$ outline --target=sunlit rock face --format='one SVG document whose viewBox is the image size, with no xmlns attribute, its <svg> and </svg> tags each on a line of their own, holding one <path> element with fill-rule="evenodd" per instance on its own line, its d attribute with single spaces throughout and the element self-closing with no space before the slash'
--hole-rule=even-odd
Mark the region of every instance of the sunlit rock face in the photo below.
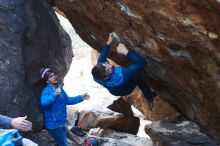
<svg viewBox="0 0 220 146">
<path fill-rule="evenodd" d="M 145 69 L 145 78 L 154 82 L 154 88 L 159 91 L 161 95 L 182 113 L 192 120 L 199 124 L 204 131 L 216 139 L 220 138 L 220 108 L 220 76 L 219 72 L 220 54 L 220 43 L 219 39 L 220 31 L 220 5 L 219 1 L 215 0 L 193 1 L 189 0 L 165 0 L 161 1 L 155 0 L 113 0 L 109 1 L 97 0 L 67 0 L 56 0 L 56 5 L 63 11 L 74 27 L 81 38 L 94 48 L 100 51 L 101 47 L 106 41 L 109 33 L 113 31 L 118 35 L 115 40 L 116 44 L 119 42 L 124 42 L 130 50 L 134 50 L 151 60 L 150 66 Z M 110 58 L 118 62 L 123 66 L 125 59 L 121 56 L 117 55 L 115 51 L 115 44 L 113 46 Z"/>
<path fill-rule="evenodd" d="M 80 128 L 89 130 L 88 129 L 100 127 L 104 129 L 110 128 L 115 130 L 132 134 L 137 134 L 140 125 L 140 121 L 138 117 L 130 116 L 123 115 L 112 111 L 110 110 L 106 110 L 105 112 L 101 111 L 81 111 L 79 114 L 79 120 L 78 124 Z"/>
<path fill-rule="evenodd" d="M 27 115 L 29 120 L 33 121 L 33 129 L 37 129 L 41 128 L 43 124 L 43 120 L 39 105 L 40 97 L 39 99 L 40 90 L 36 89 L 37 85 L 34 84 L 40 79 L 39 69 L 43 67 L 50 67 L 64 75 L 68 69 L 72 58 L 71 43 L 69 36 L 65 33 L 59 24 L 58 20 L 54 13 L 50 9 L 50 5 L 44 0 L 4 0 L 0 2 L 0 78 L 0 113 L 3 114 L 14 117 Z"/>
</svg>

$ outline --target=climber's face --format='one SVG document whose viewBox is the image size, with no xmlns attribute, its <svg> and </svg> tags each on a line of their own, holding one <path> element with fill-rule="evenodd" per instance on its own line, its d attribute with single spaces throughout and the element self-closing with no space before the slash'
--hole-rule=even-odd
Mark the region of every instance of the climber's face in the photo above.
<svg viewBox="0 0 220 146">
<path fill-rule="evenodd" d="M 102 64 L 105 68 L 105 72 L 106 76 L 105 79 L 108 79 L 111 75 L 113 71 L 113 66 L 107 62 L 106 62 Z"/>
</svg>

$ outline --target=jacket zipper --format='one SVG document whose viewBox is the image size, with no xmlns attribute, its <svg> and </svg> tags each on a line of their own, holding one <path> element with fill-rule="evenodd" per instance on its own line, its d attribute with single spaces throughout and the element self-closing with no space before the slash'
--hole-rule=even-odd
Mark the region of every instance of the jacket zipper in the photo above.
<svg viewBox="0 0 220 146">
<path fill-rule="evenodd" d="M 53 114 L 53 118 L 56 123 L 56 119 L 54 113 Z"/>
</svg>

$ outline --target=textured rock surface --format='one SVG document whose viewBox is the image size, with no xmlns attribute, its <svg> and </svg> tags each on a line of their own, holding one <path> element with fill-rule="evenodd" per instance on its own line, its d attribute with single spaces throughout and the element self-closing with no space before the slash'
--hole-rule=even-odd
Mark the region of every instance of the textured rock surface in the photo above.
<svg viewBox="0 0 220 146">
<path fill-rule="evenodd" d="M 110 129 L 106 129 L 94 128 L 96 129 L 91 129 L 89 132 L 89 134 L 94 135 L 101 138 L 105 138 L 107 137 L 111 139 L 115 139 L 121 142 L 123 142 L 133 146 L 153 146 L 152 140 L 148 137 L 141 137 L 134 135 L 126 133 L 120 132 Z M 115 145 L 114 146 L 116 145 L 114 144 L 110 145 L 109 143 L 109 146 Z"/>
<path fill-rule="evenodd" d="M 94 109 L 91 111 L 86 111 L 84 110 L 79 112 L 79 115 L 78 126 L 83 129 L 88 130 L 92 128 L 95 128 L 100 127 L 104 129 L 110 128 L 113 129 L 120 131 L 129 133 L 133 134 L 137 134 L 140 124 L 140 120 L 138 117 L 122 115 L 122 114 L 114 112 L 110 110 L 100 111 L 98 109 Z M 75 125 L 76 119 L 77 118 L 76 113 L 77 111 L 73 109 L 69 108 L 68 109 L 68 115 L 67 120 L 71 127 Z"/>
<path fill-rule="evenodd" d="M 113 111 L 120 113 L 121 113 L 126 116 L 133 116 L 133 112 L 130 104 L 127 102 L 121 97 L 116 100 L 110 105 L 107 107 Z"/>
<path fill-rule="evenodd" d="M 28 119 L 33 122 L 33 129 L 38 129 L 42 128 L 42 115 L 39 108 L 39 101 L 40 85 L 36 82 L 40 79 L 39 72 L 40 68 L 43 67 L 48 66 L 59 72 L 63 77 L 69 67 L 72 57 L 71 42 L 69 36 L 64 32 L 60 26 L 57 18 L 54 13 L 50 10 L 50 7 L 45 0 L 1 0 L 0 3 L 0 76 L 0 96 L 1 100 L 0 105 L 0 113 L 5 114 L 12 117 L 28 115 Z"/>
<path fill-rule="evenodd" d="M 139 88 L 136 88 L 130 95 L 126 96 L 123 97 L 123 99 L 127 101 L 130 104 L 137 108 L 147 119 L 154 120 L 158 120 L 162 119 L 171 118 L 171 119 L 176 117 L 180 114 L 166 102 L 167 101 L 158 96 L 156 96 L 151 106 L 143 96 Z"/>
<path fill-rule="evenodd" d="M 131 50 L 137 51 L 146 57 L 150 57 L 151 64 L 145 71 L 145 75 L 146 79 L 150 80 L 154 83 L 154 87 L 159 93 L 182 113 L 194 121 L 207 133 L 211 136 L 220 139 L 220 109 L 220 79 L 219 75 L 220 51 L 220 43 L 219 39 L 220 31 L 220 3 L 216 0 L 193 1 L 189 0 L 165 0 L 161 1 L 155 0 L 113 0 L 109 1 L 97 0 L 82 0 L 56 0 L 56 5 L 63 11 L 74 27 L 81 38 L 94 48 L 100 50 L 102 44 L 104 44 L 109 33 L 113 31 L 118 35 L 116 42 L 120 41 L 125 43 Z M 116 61 L 120 64 L 124 64 L 125 59 L 115 53 L 115 48 L 113 46 L 110 58 Z"/>
<path fill-rule="evenodd" d="M 200 132 L 199 128 L 195 123 L 188 121 L 184 120 L 181 120 L 177 121 L 158 121 L 151 123 L 153 124 L 147 125 L 145 126 L 145 130 L 147 134 L 149 134 L 154 143 L 154 145 L 161 146 L 193 146 L 197 145 L 202 146 L 217 146 L 213 140 L 212 140 L 204 134 Z"/>
<path fill-rule="evenodd" d="M 48 130 L 43 130 L 39 132 L 23 133 L 22 132 L 22 136 L 25 137 L 29 138 L 30 139 L 36 143 L 40 146 L 54 146 L 56 144 L 54 140 L 51 135 L 46 131 Z"/>
</svg>

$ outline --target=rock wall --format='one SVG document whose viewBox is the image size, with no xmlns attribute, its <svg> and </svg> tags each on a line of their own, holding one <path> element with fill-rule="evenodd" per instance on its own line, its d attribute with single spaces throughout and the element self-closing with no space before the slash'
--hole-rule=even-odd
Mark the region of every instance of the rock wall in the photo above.
<svg viewBox="0 0 220 146">
<path fill-rule="evenodd" d="M 196 124 L 191 121 L 189 121 L 182 119 L 171 121 L 167 120 L 161 121 L 156 121 L 150 124 L 145 126 L 145 130 L 146 132 L 151 138 L 155 146 L 193 146 L 197 145 L 202 146 L 218 146 L 217 144 L 203 133 L 200 130 Z"/>
<path fill-rule="evenodd" d="M 0 114 L 4 114 L 13 117 L 27 115 L 29 120 L 33 121 L 33 128 L 38 129 L 42 128 L 42 114 L 39 107 L 40 98 L 39 97 L 42 86 L 39 73 L 40 68 L 45 67 L 50 67 L 60 73 L 62 78 L 67 71 L 71 62 L 73 54 L 71 48 L 71 40 L 61 27 L 57 18 L 51 10 L 51 7 L 46 0 L 1 0 L 0 3 L 0 76 L 0 96 L 1 100 L 0 105 Z"/>
<path fill-rule="evenodd" d="M 113 0 L 109 1 L 97 0 L 73 0 L 56 0 L 55 5 L 62 11 L 63 11 L 74 27 L 81 38 L 94 48 L 100 51 L 101 47 L 106 41 L 109 33 L 113 31 L 116 32 L 115 43 L 112 47 L 110 58 L 120 64 L 125 65 L 127 60 L 115 52 L 115 46 L 120 42 L 124 42 L 129 49 L 138 52 L 151 60 L 150 66 L 145 69 L 145 74 L 146 80 L 150 80 L 153 84 L 155 89 L 159 91 L 161 96 L 163 97 L 179 111 L 190 119 L 194 121 L 208 134 L 218 140 L 220 139 L 220 127 L 218 123 L 220 122 L 220 78 L 219 74 L 220 54 L 220 43 L 219 39 L 220 31 L 220 3 L 216 0 L 204 0 L 200 1 L 182 0 L 165 0 L 161 1 L 155 0 Z"/>
</svg>

